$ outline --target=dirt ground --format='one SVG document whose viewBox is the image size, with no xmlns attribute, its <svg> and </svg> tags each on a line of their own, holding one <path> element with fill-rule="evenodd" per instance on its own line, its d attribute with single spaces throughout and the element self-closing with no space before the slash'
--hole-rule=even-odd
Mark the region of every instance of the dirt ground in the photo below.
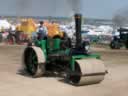
<svg viewBox="0 0 128 96">
<path fill-rule="evenodd" d="M 0 96 L 128 96 L 128 51 L 123 49 L 119 50 L 111 50 L 108 48 L 93 48 L 93 51 L 102 55 L 102 60 L 104 61 L 105 65 L 107 68 L 109 73 L 105 76 L 105 80 L 99 84 L 90 85 L 86 86 L 77 87 L 69 85 L 59 81 L 58 78 L 48 77 L 37 78 L 37 79 L 32 78 L 18 74 L 18 70 L 20 69 L 21 61 L 21 55 L 23 51 L 24 47 L 22 46 L 8 46 L 0 45 Z"/>
</svg>

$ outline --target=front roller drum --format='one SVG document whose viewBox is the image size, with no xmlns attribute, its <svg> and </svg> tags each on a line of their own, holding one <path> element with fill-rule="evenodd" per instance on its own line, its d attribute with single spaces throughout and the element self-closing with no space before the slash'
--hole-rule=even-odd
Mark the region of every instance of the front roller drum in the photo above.
<svg viewBox="0 0 128 96">
<path fill-rule="evenodd" d="M 80 60 L 76 60 L 75 65 L 75 71 L 73 71 L 69 73 L 68 73 L 66 78 L 68 79 L 69 83 L 77 86 L 86 85 L 100 83 L 103 79 L 104 81 L 104 77 L 106 73 L 105 67 L 102 61 L 101 60 L 93 59 L 82 59 Z"/>
<path fill-rule="evenodd" d="M 45 72 L 45 62 L 46 62 L 44 53 L 43 52 L 39 47 L 34 46 L 30 46 L 26 48 L 23 54 L 22 61 L 24 69 L 26 70 L 28 74 L 29 74 L 33 77 L 38 77 L 42 76 Z"/>
</svg>

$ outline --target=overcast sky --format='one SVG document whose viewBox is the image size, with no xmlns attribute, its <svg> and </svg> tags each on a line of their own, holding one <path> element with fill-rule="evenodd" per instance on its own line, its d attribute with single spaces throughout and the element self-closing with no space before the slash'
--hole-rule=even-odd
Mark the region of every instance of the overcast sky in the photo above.
<svg viewBox="0 0 128 96">
<path fill-rule="evenodd" d="M 86 16 L 97 18 L 112 18 L 112 17 L 115 13 L 119 13 L 118 12 L 121 8 L 122 10 L 126 8 L 127 8 L 126 10 L 128 10 L 128 5 L 128 0 L 82 0 L 83 3 L 82 4 L 83 7 L 82 8 L 83 14 Z"/>
<path fill-rule="evenodd" d="M 120 9 L 124 8 L 128 8 L 128 0 L 0 0 L 0 15 L 12 15 L 29 16 L 69 16 L 73 14 L 73 9 L 70 7 L 74 7 L 73 5 L 77 6 L 79 9 L 80 7 L 80 11 L 85 17 L 98 18 L 102 18 L 111 19 L 114 14 Z M 78 2 L 76 3 L 80 5 L 79 8 L 74 2 Z M 72 2 L 69 1 L 74 1 L 73 4 L 71 4 Z"/>
</svg>

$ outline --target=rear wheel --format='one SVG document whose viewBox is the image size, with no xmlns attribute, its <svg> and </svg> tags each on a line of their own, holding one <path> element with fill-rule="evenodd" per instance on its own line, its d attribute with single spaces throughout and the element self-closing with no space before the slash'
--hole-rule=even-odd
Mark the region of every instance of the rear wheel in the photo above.
<svg viewBox="0 0 128 96">
<path fill-rule="evenodd" d="M 2 33 L 0 33 L 0 44 L 3 40 Z"/>
<path fill-rule="evenodd" d="M 26 64 L 26 68 L 28 72 L 32 75 L 34 75 L 35 74 L 37 70 L 37 66 L 38 62 L 37 63 L 37 58 L 36 54 L 33 49 L 30 49 L 30 51 L 29 49 L 25 55 L 25 58 L 28 58 L 25 60 Z"/>
<path fill-rule="evenodd" d="M 126 49 L 128 49 L 128 40 L 125 45 Z"/>
<path fill-rule="evenodd" d="M 120 49 L 120 47 L 121 47 L 119 42 L 117 41 L 112 41 L 110 44 L 110 48 L 113 49 Z"/>
<path fill-rule="evenodd" d="M 32 76 L 34 77 L 38 77 L 43 75 L 45 72 L 45 60 L 44 55 L 41 49 L 37 47 L 32 47 L 34 46 L 26 48 L 23 57 L 24 55 L 23 60 L 23 61 L 25 68 L 25 69 L 27 72 L 28 73 Z"/>
</svg>

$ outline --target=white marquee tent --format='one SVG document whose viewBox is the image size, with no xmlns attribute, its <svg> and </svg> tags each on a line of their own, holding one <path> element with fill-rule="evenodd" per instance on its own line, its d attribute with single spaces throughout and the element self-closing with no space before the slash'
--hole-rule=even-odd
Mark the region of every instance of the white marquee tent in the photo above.
<svg viewBox="0 0 128 96">
<path fill-rule="evenodd" d="M 3 29 L 8 29 L 12 26 L 11 25 L 5 18 L 4 20 L 0 20 L 0 30 Z"/>
</svg>

